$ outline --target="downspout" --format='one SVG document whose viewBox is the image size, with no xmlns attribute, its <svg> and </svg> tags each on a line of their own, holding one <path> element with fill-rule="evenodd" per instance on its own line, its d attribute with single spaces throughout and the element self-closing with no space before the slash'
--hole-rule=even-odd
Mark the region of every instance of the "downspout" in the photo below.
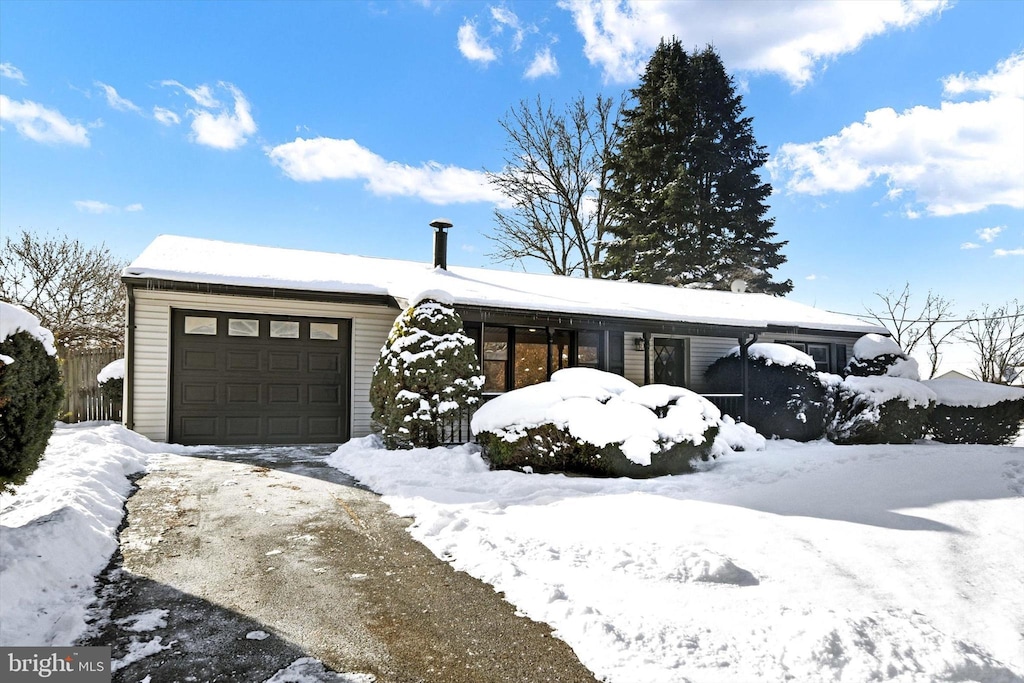
<svg viewBox="0 0 1024 683">
<path fill-rule="evenodd" d="M 753 332 L 749 343 L 746 339 L 746 333 L 738 339 L 740 351 L 741 371 L 741 385 L 743 397 L 743 413 L 740 420 L 747 421 L 749 414 L 749 380 L 748 357 L 748 349 L 758 340 L 758 332 Z"/>
<path fill-rule="evenodd" d="M 647 385 L 651 384 L 651 332 L 643 332 L 644 352 L 644 385 Z"/>
<path fill-rule="evenodd" d="M 126 345 L 126 357 L 125 380 L 123 411 L 123 422 L 127 429 L 134 430 L 134 361 L 135 325 L 135 306 L 134 285 L 128 283 L 127 288 Z"/>
</svg>

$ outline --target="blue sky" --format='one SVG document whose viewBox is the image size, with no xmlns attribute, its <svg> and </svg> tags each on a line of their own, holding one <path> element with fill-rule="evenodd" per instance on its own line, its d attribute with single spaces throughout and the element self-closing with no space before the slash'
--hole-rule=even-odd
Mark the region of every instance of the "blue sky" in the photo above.
<svg viewBox="0 0 1024 683">
<path fill-rule="evenodd" d="M 430 259 L 429 220 L 441 215 L 453 220 L 450 263 L 488 266 L 495 194 L 482 180 L 482 170 L 500 170 L 505 140 L 497 120 L 521 99 L 541 97 L 562 105 L 578 93 L 619 96 L 631 86 L 661 35 L 677 35 L 687 47 L 714 43 L 742 92 L 756 137 L 770 152 L 771 209 L 789 261 L 777 274 L 796 283 L 792 298 L 832 310 L 861 312 L 877 292 L 910 284 L 920 299 L 931 288 L 956 302 L 959 313 L 1024 295 L 1024 2 L 975 0 L 956 2 L 602 2 L 568 0 L 561 3 L 525 2 L 169 2 L 2 2 L 0 13 L 0 232 L 62 230 L 90 244 L 103 242 L 129 260 L 161 233 L 421 260 Z"/>
</svg>

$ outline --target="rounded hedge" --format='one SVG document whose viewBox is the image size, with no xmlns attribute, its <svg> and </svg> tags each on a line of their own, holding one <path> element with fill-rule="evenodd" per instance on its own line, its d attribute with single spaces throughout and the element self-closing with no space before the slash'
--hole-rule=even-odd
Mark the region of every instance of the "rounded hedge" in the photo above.
<svg viewBox="0 0 1024 683">
<path fill-rule="evenodd" d="M 63 386 L 56 357 L 49 355 L 41 342 L 27 332 L 19 331 L 0 343 L 0 354 L 12 358 L 14 362 L 10 364 L 0 363 L 0 492 L 22 483 L 37 467 L 55 425 L 63 398 Z"/>
<path fill-rule="evenodd" d="M 828 388 L 829 406 L 826 434 L 830 441 L 839 444 L 907 444 L 924 437 L 927 430 L 930 416 L 935 404 L 935 394 L 916 381 L 901 378 L 885 377 L 863 377 L 853 376 L 844 381 L 837 381 Z"/>
<path fill-rule="evenodd" d="M 1015 441 L 1024 423 L 1024 400 L 1004 400 L 989 406 L 981 407 L 967 406 L 937 405 L 930 418 L 930 426 L 933 439 L 942 443 L 957 444 L 976 444 L 1009 445 Z"/>
<path fill-rule="evenodd" d="M 785 365 L 770 362 L 763 358 L 748 358 L 749 415 L 742 416 L 742 420 L 764 436 L 806 441 L 814 440 L 823 437 L 828 404 L 825 389 L 814 369 L 799 364 Z M 711 393 L 742 393 L 741 358 L 731 355 L 719 359 L 706 370 L 705 377 Z"/>
</svg>

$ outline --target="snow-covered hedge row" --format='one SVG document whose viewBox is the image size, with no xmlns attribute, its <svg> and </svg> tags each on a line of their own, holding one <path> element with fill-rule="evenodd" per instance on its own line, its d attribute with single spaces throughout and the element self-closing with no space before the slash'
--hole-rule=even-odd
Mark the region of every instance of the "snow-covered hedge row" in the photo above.
<svg viewBox="0 0 1024 683">
<path fill-rule="evenodd" d="M 827 403 L 825 388 L 815 372 L 815 365 L 810 356 L 790 346 L 770 343 L 756 343 L 749 348 L 749 414 L 742 419 L 764 436 L 808 441 L 820 438 L 824 432 Z M 718 360 L 707 369 L 705 376 L 712 393 L 742 393 L 741 366 L 739 347 L 734 347 L 728 355 Z"/>
<path fill-rule="evenodd" d="M 36 468 L 55 425 L 63 395 L 63 389 L 52 334 L 41 326 L 37 318 L 22 309 L 0 301 L 0 492 L 23 482 Z"/>
<path fill-rule="evenodd" d="M 722 425 L 718 409 L 707 400 L 686 389 L 664 385 L 637 386 L 621 376 L 585 368 L 570 368 L 553 373 L 551 381 L 512 391 L 495 398 L 481 407 L 472 418 L 472 430 L 493 469 L 530 469 L 536 472 L 567 472 L 603 476 L 651 477 L 692 471 L 691 460 L 712 458 L 715 439 Z"/>
<path fill-rule="evenodd" d="M 936 394 L 921 383 L 910 379 L 886 376 L 850 376 L 844 379 L 834 375 L 821 374 L 821 379 L 828 385 L 829 409 L 826 427 L 826 435 L 830 441 L 840 444 L 905 444 L 924 437 L 928 427 L 929 417 L 935 405 Z"/>
<path fill-rule="evenodd" d="M 936 379 L 922 383 L 937 395 L 937 405 L 932 414 L 930 423 L 933 439 L 945 443 L 1011 444 L 1020 432 L 1024 421 L 1024 389 L 961 379 Z"/>
</svg>

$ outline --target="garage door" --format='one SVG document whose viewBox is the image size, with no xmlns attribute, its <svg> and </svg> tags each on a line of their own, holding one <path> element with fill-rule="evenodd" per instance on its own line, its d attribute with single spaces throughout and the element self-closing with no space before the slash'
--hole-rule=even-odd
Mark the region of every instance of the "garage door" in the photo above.
<svg viewBox="0 0 1024 683">
<path fill-rule="evenodd" d="M 174 310 L 172 314 L 171 441 L 184 444 L 248 444 L 329 443 L 346 441 L 349 436 L 349 396 L 351 320 L 201 311 Z"/>
</svg>

